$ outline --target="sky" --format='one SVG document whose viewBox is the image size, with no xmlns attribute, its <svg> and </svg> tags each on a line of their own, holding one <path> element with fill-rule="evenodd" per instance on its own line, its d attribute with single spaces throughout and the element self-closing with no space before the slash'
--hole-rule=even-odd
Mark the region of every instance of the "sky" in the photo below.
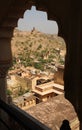
<svg viewBox="0 0 82 130">
<path fill-rule="evenodd" d="M 32 6 L 31 10 L 26 10 L 22 19 L 21 17 L 18 21 L 18 27 L 16 27 L 20 30 L 27 31 L 29 31 L 33 29 L 34 26 L 36 30 L 46 33 L 51 34 L 57 34 L 58 32 L 58 27 L 56 22 L 51 20 L 47 20 L 47 13 L 46 12 L 38 11 L 37 11 L 35 6 Z"/>
</svg>

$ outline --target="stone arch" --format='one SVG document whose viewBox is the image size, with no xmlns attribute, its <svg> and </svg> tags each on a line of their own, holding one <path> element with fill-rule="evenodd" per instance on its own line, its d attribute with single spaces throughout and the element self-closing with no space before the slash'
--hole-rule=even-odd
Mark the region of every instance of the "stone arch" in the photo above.
<svg viewBox="0 0 82 130">
<path fill-rule="evenodd" d="M 77 85 L 81 82 L 79 78 L 78 79 L 79 75 L 79 70 L 80 71 L 78 67 L 77 71 L 76 68 L 77 68 L 76 66 L 80 67 L 79 66 L 78 61 L 79 60 L 78 57 L 79 53 L 77 52 L 76 55 L 74 55 L 76 50 L 77 51 L 77 43 L 75 47 L 73 44 L 70 44 L 75 41 L 73 38 L 73 30 L 71 33 L 71 29 L 70 29 L 73 23 L 70 25 L 68 25 L 72 22 L 69 22 L 68 17 L 72 10 L 68 12 L 68 11 L 70 8 L 69 3 L 71 2 L 69 1 L 63 0 L 62 3 L 59 0 L 55 2 L 53 0 L 51 3 L 47 3 L 50 1 L 46 1 L 42 0 L 43 1 L 37 0 L 28 0 L 30 1 L 24 0 L 20 0 L 16 1 L 13 1 L 10 6 L 5 15 L 5 19 L 4 17 L 1 23 L 0 29 L 2 29 L 1 32 L 0 39 L 3 44 L 4 47 L 4 39 L 8 39 L 9 41 L 9 42 L 6 49 L 2 51 L 6 51 L 10 54 L 9 56 L 11 57 L 9 57 L 3 56 L 3 52 L 1 51 L 0 50 L 1 59 L 0 63 L 2 63 L 3 65 L 3 66 L 0 66 L 0 70 L 2 74 L 3 73 L 2 69 L 4 65 L 5 66 L 5 68 L 10 66 L 12 58 L 11 51 L 11 47 L 10 45 L 11 39 L 13 35 L 13 31 L 16 26 L 17 26 L 17 22 L 20 17 L 22 17 L 26 9 L 30 9 L 32 5 L 34 5 L 36 6 L 38 10 L 47 11 L 49 21 L 51 19 L 57 21 L 59 28 L 59 35 L 63 37 L 65 39 L 67 48 L 66 60 L 65 67 L 65 74 L 64 78 L 65 84 L 66 97 L 70 100 L 75 107 L 77 112 L 78 112 L 78 107 L 79 101 L 78 103 L 79 97 L 79 90 L 77 89 Z M 75 89 L 74 97 L 72 96 L 74 95 L 70 95 L 71 93 L 70 91 L 74 92 L 72 91 Z M 7 64 L 3 63 L 4 61 L 4 57 Z M 59 12 L 58 8 L 59 6 L 60 10 Z M 70 80 L 73 80 L 73 82 L 70 82 Z M 74 22 L 75 21 L 70 20 L 73 22 Z M 77 32 L 75 35 L 77 36 Z M 75 59 L 75 57 L 76 56 L 77 59 Z M 74 30 L 74 25 L 73 28 Z M 75 68 L 74 66 L 75 63 Z M 5 73 L 4 76 L 5 78 Z M 72 86 L 75 86 L 75 88 L 74 87 Z M 61 6 L 62 5 L 64 6 Z M 71 17 L 72 19 L 72 16 Z M 70 40 L 71 39 L 73 40 Z M 74 75 L 73 73 L 74 72 Z M 76 70 L 76 72 L 75 71 Z"/>
<path fill-rule="evenodd" d="M 52 9 L 51 12 L 48 4 L 48 2 L 42 2 L 44 1 L 40 2 L 35 0 L 31 0 L 27 1 L 27 0 L 24 1 L 20 0 L 21 1 L 13 2 L 11 5 L 11 6 L 6 14 L 6 16 L 1 26 L 3 33 L 1 31 L 2 37 L 2 38 L 6 38 L 9 39 L 9 43 L 11 42 L 11 38 L 13 37 L 13 31 L 14 29 L 17 25 L 18 19 L 21 17 L 23 17 L 23 15 L 26 9 L 31 9 L 31 6 L 34 5 L 36 6 L 37 10 L 44 11 L 46 11 L 48 15 L 48 19 L 51 20 L 51 19 L 57 21 L 59 28 L 59 35 L 63 37 L 65 40 L 65 34 L 66 34 L 64 30 L 64 26 L 63 26 L 65 22 L 62 18 L 64 18 L 59 14 L 61 13 L 57 12 L 57 7 L 56 9 L 56 13 L 54 14 Z M 5 59 L 8 61 L 9 67 L 12 62 L 12 58 L 7 59 L 9 58 Z M 8 50 L 8 54 L 10 50 L 11 52 L 11 47 L 10 47 L 11 45 L 9 44 L 9 49 L 6 50 Z M 52 7 L 52 4 L 50 4 L 50 7 Z M 11 56 L 9 57 L 12 57 L 12 54 L 10 54 Z M 58 3 L 57 4 L 58 6 Z"/>
</svg>

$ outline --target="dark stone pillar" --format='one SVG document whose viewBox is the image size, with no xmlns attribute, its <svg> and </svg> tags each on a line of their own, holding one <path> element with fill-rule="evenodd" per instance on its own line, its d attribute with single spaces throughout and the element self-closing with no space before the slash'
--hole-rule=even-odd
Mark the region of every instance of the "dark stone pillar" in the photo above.
<svg viewBox="0 0 82 130">
<path fill-rule="evenodd" d="M 7 87 L 6 80 L 6 76 L 9 68 L 10 68 L 12 61 L 11 46 L 10 41 L 11 43 L 10 39 L 7 39 L 3 38 L 1 39 L 0 40 L 0 45 L 1 43 L 0 50 L 0 98 L 6 102 L 7 101 L 6 98 L 6 91 Z M 8 121 L 8 116 L 1 108 L 0 110 L 0 118 L 6 122 Z M 4 124 L 0 122 L 0 129 L 2 130 L 6 129 L 4 130 L 8 129 L 3 125 Z"/>
<path fill-rule="evenodd" d="M 2 98 L 5 102 L 6 100 L 6 87 L 7 89 L 6 82 L 6 75 L 8 71 L 8 70 L 10 67 L 12 63 L 12 59 L 11 46 L 11 39 L 7 39 L 3 38 L 1 39 L 0 40 L 0 45 L 1 43 L 0 52 L 0 98 Z"/>
<path fill-rule="evenodd" d="M 60 22 L 63 24 L 61 25 L 60 26 L 60 32 L 59 30 L 60 35 L 64 38 L 66 42 L 67 52 L 65 60 L 65 64 L 64 79 L 65 92 L 65 96 L 73 105 L 77 113 L 78 117 L 80 121 L 80 130 L 82 130 L 82 59 L 81 61 L 82 57 L 82 7 L 81 9 L 82 2 L 79 0 L 78 2 L 76 1 L 71 1 L 70 6 L 69 15 L 67 20 L 69 21 Z"/>
</svg>

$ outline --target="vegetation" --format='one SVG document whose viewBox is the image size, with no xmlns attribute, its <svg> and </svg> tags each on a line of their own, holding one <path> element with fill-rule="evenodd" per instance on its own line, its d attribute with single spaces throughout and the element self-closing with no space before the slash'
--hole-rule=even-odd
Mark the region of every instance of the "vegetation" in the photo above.
<svg viewBox="0 0 82 130">
<path fill-rule="evenodd" d="M 32 32 L 27 33 L 29 32 L 22 32 L 18 30 L 14 30 L 15 34 L 12 41 L 13 60 L 13 64 L 14 68 L 21 65 L 22 66 L 26 67 L 29 66 L 33 66 L 38 69 L 43 70 L 44 70 L 45 65 L 49 63 L 54 62 L 58 64 L 58 63 L 60 64 L 64 64 L 64 60 L 61 59 L 64 59 L 64 55 L 62 56 L 60 56 L 61 49 L 64 53 L 66 48 L 65 43 L 63 39 L 55 35 L 46 34 L 39 32 L 35 30 L 31 33 Z M 13 70 L 13 67 L 12 68 Z"/>
<path fill-rule="evenodd" d="M 42 70 L 40 71 L 44 71 L 44 65 L 41 63 L 34 63 L 34 67 L 37 69 Z"/>
<path fill-rule="evenodd" d="M 7 88 L 6 93 L 7 95 L 11 96 L 12 95 L 12 91 L 8 89 Z"/>
<path fill-rule="evenodd" d="M 42 45 L 40 44 L 37 49 L 38 50 L 40 50 L 42 47 Z"/>
</svg>

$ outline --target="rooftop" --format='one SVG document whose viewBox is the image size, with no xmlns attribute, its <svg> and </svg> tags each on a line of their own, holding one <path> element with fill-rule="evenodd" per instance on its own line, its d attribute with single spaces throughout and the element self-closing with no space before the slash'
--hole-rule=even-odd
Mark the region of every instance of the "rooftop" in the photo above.
<svg viewBox="0 0 82 130">
<path fill-rule="evenodd" d="M 33 116 L 33 117 L 37 119 L 44 124 L 53 130 L 59 130 L 59 129 L 61 125 L 63 120 L 66 119 L 70 122 L 70 127 L 71 125 L 72 130 L 75 130 L 76 128 L 79 124 L 79 122 L 77 116 L 73 107 L 69 101 L 65 99 L 63 95 L 59 95 L 55 97 L 48 100 L 48 101 L 40 103 L 34 107 L 31 108 L 26 111 Z"/>
<path fill-rule="evenodd" d="M 44 84 L 38 85 L 35 87 L 36 88 L 32 90 L 34 91 L 32 92 L 37 93 L 41 95 L 44 95 L 50 93 L 54 93 L 52 92 L 59 94 L 63 94 L 64 92 L 64 87 L 65 86 L 54 83 L 54 81 L 49 82 Z"/>
<path fill-rule="evenodd" d="M 13 99 L 13 101 L 16 105 L 16 103 L 19 104 L 20 104 L 24 102 L 24 98 L 25 99 L 28 101 L 32 99 L 36 99 L 35 98 L 34 94 L 29 92 L 30 93 L 26 93 L 23 95 Z"/>
</svg>

